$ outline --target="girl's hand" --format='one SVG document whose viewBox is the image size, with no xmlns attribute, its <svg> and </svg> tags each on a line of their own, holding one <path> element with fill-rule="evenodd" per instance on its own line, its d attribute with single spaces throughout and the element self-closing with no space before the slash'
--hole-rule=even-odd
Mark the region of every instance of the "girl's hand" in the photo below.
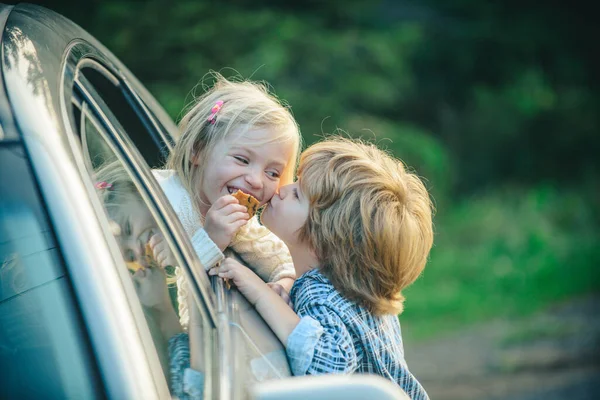
<svg viewBox="0 0 600 400">
<path fill-rule="evenodd" d="M 167 266 L 175 266 L 176 262 L 167 243 L 163 236 L 161 232 L 152 234 L 148 243 L 152 251 L 154 259 L 157 261 L 161 268 L 165 268 Z"/>
<path fill-rule="evenodd" d="M 292 307 L 291 297 L 290 299 L 289 292 L 294 282 L 293 278 L 283 278 L 278 281 L 274 282 L 268 282 L 267 285 L 276 293 L 291 307 Z"/>
<path fill-rule="evenodd" d="M 230 279 L 236 285 L 238 289 L 253 306 L 258 302 L 264 291 L 269 290 L 264 281 L 248 268 L 231 258 L 227 258 L 220 263 L 220 266 L 209 269 L 209 275 L 217 275 L 222 278 Z"/>
<path fill-rule="evenodd" d="M 245 206 L 240 205 L 237 199 L 230 195 L 225 195 L 218 199 L 210 208 L 207 213 L 205 218 L 204 229 L 208 235 L 219 248 L 222 251 L 229 246 L 235 235 L 241 227 L 245 225 L 249 219 L 249 215 Z"/>
<path fill-rule="evenodd" d="M 162 310 L 167 310 L 167 307 L 172 307 L 169 296 L 166 280 L 166 274 L 162 268 L 148 268 L 142 269 L 140 268 L 134 273 L 132 277 L 138 297 L 143 306 L 153 309 Z"/>
</svg>

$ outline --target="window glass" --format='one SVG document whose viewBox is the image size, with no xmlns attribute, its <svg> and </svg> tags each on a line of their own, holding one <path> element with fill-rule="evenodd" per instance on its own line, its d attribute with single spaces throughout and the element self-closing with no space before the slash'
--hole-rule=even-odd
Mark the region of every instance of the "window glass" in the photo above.
<svg viewBox="0 0 600 400">
<path fill-rule="evenodd" d="M 101 397 L 101 386 L 77 307 L 75 298 L 64 268 L 62 259 L 24 154 L 21 144 L 0 144 L 0 369 L 1 373 L 0 398 L 91 398 Z"/>
<path fill-rule="evenodd" d="M 178 290 L 185 291 L 190 288 L 177 288 L 175 274 L 183 273 L 172 256 L 169 262 L 167 255 L 180 254 L 175 242 L 173 249 L 165 245 L 164 238 L 169 236 L 164 224 L 154 205 L 157 201 L 140 182 L 138 168 L 147 168 L 139 164 L 131 143 L 150 166 L 161 166 L 166 157 L 167 147 L 164 142 L 163 127 L 138 103 L 139 99 L 128 91 L 122 83 L 102 67 L 84 67 L 79 70 L 73 101 L 80 113 L 77 127 L 86 159 L 86 164 L 104 208 L 124 260 L 133 280 L 157 350 L 165 369 L 168 361 L 167 341 L 174 332 L 182 329 L 179 323 L 179 313 L 175 313 L 175 318 L 168 317 L 169 335 L 164 332 L 164 318 L 156 316 L 157 302 L 165 303 L 164 298 L 157 298 L 156 293 L 163 293 L 164 275 L 159 275 L 162 266 L 166 270 L 171 304 L 170 311 L 179 310 L 177 299 Z M 205 309 L 197 307 L 191 299 L 191 293 L 188 297 L 188 314 L 197 316 L 189 327 L 190 341 L 190 352 L 195 355 L 191 361 L 193 367 L 204 375 L 204 394 L 208 399 L 218 386 L 216 357 L 217 347 L 214 343 L 214 326 Z M 152 251 L 157 241 L 163 244 L 160 251 Z M 120 133 L 114 138 L 114 129 Z"/>
<path fill-rule="evenodd" d="M 234 390 L 247 390 L 251 384 L 262 381 L 290 376 L 290 371 L 284 347 L 256 311 L 237 291 L 233 290 L 228 293 L 228 304 L 236 304 L 235 309 L 230 312 L 230 330 L 232 337 L 226 339 L 229 345 L 234 347 L 235 356 L 228 367 L 231 371 L 239 371 L 240 375 L 236 375 L 236 384 Z M 81 70 L 83 75 L 114 114 L 123 128 L 145 159 L 151 165 L 160 165 L 155 156 L 160 153 L 160 149 L 167 149 L 163 144 L 151 139 L 157 137 L 148 126 L 141 123 L 137 114 L 132 110 L 130 98 L 126 95 L 119 84 L 104 77 L 98 69 L 86 68 Z M 95 151 L 90 162 L 96 169 L 98 165 L 97 159 L 106 160 L 107 156 L 99 151 Z M 91 143 L 94 139 L 89 136 L 81 138 Z M 176 291 L 174 287 L 171 293 L 175 303 Z M 97 148 L 101 147 L 103 143 L 94 143 Z M 115 157 L 109 150 L 109 157 Z M 163 153 L 161 161 L 167 156 Z M 194 340 L 199 340 L 200 335 Z"/>
<path fill-rule="evenodd" d="M 173 253 L 156 221 L 155 217 L 131 175 L 103 137 L 107 135 L 101 125 L 91 114 L 84 103 L 81 113 L 82 116 L 80 130 L 82 141 L 86 146 L 84 153 L 88 159 L 89 172 L 95 185 L 97 195 L 102 203 L 108 219 L 112 234 L 115 238 L 127 269 L 132 280 L 157 352 L 166 378 L 168 373 L 168 341 L 174 334 L 182 332 L 176 310 L 175 279 L 174 275 L 175 263 Z"/>
<path fill-rule="evenodd" d="M 230 312 L 230 324 L 236 345 L 237 361 L 242 367 L 237 369 L 244 371 L 245 376 L 244 383 L 247 390 L 252 385 L 264 381 L 289 377 L 291 373 L 285 349 L 276 336 L 251 304 L 236 290 L 229 290 L 227 294 L 229 298 L 228 302 L 236 305 Z"/>
</svg>

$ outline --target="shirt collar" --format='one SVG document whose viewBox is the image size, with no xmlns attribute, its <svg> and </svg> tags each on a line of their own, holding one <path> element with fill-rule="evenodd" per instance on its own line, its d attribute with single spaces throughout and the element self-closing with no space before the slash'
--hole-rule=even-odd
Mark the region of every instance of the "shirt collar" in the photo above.
<svg viewBox="0 0 600 400">
<path fill-rule="evenodd" d="M 290 296 L 294 297 L 298 287 L 301 285 L 304 280 L 309 280 L 311 279 L 323 283 L 327 284 L 331 284 L 328 278 L 323 275 L 318 268 L 314 268 L 304 273 L 299 277 L 295 281 L 290 292 Z"/>
</svg>

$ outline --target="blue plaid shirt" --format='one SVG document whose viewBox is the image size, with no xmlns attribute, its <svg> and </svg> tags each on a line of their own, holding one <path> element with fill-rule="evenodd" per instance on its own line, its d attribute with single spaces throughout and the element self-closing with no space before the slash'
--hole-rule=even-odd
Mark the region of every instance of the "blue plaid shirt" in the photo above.
<svg viewBox="0 0 600 400">
<path fill-rule="evenodd" d="M 375 316 L 357 304 L 344 298 L 333 286 L 329 280 L 315 268 L 300 276 L 294 284 L 290 294 L 295 310 L 301 320 L 288 339 L 286 348 L 291 369 L 294 375 L 337 373 L 360 373 L 380 375 L 396 383 L 413 399 L 428 399 L 425 390 L 410 372 L 405 361 L 399 321 L 396 315 Z"/>
</svg>

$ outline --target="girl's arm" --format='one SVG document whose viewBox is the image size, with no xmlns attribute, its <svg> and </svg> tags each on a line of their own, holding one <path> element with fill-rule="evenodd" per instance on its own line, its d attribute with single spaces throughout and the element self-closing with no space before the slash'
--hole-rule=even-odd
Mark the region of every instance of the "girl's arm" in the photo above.
<svg viewBox="0 0 600 400">
<path fill-rule="evenodd" d="M 356 352 L 351 335 L 336 311 L 318 301 L 302 302 L 301 314 L 302 318 L 295 312 L 253 272 L 233 259 L 226 258 L 219 267 L 209 271 L 209 275 L 218 275 L 223 278 L 231 279 L 238 289 L 256 309 L 286 348 L 293 375 L 336 373 L 350 373 L 357 370 L 359 363 L 359 358 Z"/>
<path fill-rule="evenodd" d="M 300 321 L 299 317 L 277 293 L 269 288 L 265 282 L 252 271 L 235 260 L 227 257 L 218 268 L 214 268 L 208 272 L 211 275 L 218 275 L 223 278 L 231 279 L 238 289 L 256 309 L 273 331 L 281 342 L 285 345 L 290 334 L 296 327 Z"/>
<path fill-rule="evenodd" d="M 265 282 L 276 282 L 280 284 L 288 291 L 291 287 L 296 276 L 291 255 L 286 245 L 275 235 L 259 223 L 257 217 L 252 217 L 247 224 L 241 228 L 231 244 L 234 251 L 239 254 L 243 261 Z"/>
</svg>

